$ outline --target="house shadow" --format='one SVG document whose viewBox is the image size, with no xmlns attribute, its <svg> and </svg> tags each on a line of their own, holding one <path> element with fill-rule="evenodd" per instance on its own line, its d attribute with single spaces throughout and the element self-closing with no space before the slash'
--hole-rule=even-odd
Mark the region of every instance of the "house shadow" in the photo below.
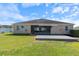
<svg viewBox="0 0 79 59">
<path fill-rule="evenodd" d="M 58 41 L 69 42 L 79 42 L 79 40 L 73 39 L 75 40 L 67 39 L 37 39 L 35 40 L 44 41 Z"/>
<path fill-rule="evenodd" d="M 33 36 L 35 35 L 27 34 L 4 34 L 7 36 Z"/>
<path fill-rule="evenodd" d="M 45 39 L 35 38 L 35 40 L 44 41 L 57 41 L 70 42 L 79 42 L 79 40 L 75 39 Z M 16 34 L 10 33 L 12 34 L 5 34 L 5 36 L 35 36 L 37 35 L 27 34 Z"/>
</svg>

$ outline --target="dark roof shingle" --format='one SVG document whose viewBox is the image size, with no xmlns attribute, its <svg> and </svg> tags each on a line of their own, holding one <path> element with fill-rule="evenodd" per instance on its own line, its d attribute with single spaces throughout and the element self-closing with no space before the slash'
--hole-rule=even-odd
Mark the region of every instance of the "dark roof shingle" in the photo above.
<svg viewBox="0 0 79 59">
<path fill-rule="evenodd" d="M 23 22 L 16 23 L 14 24 L 26 23 L 40 23 L 40 24 L 42 23 L 45 24 L 43 23 L 48 24 L 73 24 L 71 23 L 63 22 L 51 20 L 45 19 L 34 19 L 36 20 L 32 20 Z"/>
</svg>

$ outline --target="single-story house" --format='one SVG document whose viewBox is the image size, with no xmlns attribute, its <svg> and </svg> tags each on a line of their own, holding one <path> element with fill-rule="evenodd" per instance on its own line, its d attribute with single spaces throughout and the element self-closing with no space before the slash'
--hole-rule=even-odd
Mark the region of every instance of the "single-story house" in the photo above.
<svg viewBox="0 0 79 59">
<path fill-rule="evenodd" d="M 12 26 L 10 25 L 0 25 L 0 33 L 10 32 L 14 31 L 12 29 Z"/>
<path fill-rule="evenodd" d="M 39 34 L 43 35 L 48 34 L 46 35 L 51 34 L 69 34 L 70 30 L 74 29 L 73 28 L 73 25 L 75 24 L 63 22 L 51 20 L 45 19 L 37 19 L 33 20 L 27 21 L 16 23 L 13 24 L 13 33 L 16 34 L 30 34 L 41 35 Z"/>
</svg>

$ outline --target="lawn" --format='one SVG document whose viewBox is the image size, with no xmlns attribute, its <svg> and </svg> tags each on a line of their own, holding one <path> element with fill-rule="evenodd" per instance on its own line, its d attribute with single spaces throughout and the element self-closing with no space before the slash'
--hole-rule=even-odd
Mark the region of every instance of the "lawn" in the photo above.
<svg viewBox="0 0 79 59">
<path fill-rule="evenodd" d="M 60 41 L 55 41 L 51 40 L 53 41 L 43 40 L 35 40 L 34 37 L 36 36 L 26 35 L 16 35 L 4 34 L 0 34 L 0 55 L 3 56 L 79 56 L 79 42 L 74 42 Z"/>
</svg>

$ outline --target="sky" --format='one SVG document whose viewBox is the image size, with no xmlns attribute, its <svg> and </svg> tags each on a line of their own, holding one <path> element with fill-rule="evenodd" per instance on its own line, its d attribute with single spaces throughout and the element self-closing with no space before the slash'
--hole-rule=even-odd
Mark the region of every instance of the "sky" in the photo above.
<svg viewBox="0 0 79 59">
<path fill-rule="evenodd" d="M 0 24 L 5 25 L 10 25 L 17 22 L 27 21 L 35 19 L 45 18 L 46 19 L 59 21 L 73 23 L 76 25 L 74 26 L 79 26 L 79 3 L 0 3 Z"/>
</svg>

